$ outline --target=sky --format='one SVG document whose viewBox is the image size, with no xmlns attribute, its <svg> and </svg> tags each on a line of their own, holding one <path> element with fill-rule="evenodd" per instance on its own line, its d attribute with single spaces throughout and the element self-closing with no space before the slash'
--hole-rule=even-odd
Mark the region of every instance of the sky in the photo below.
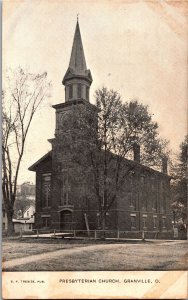
<svg viewBox="0 0 188 300">
<path fill-rule="evenodd" d="M 19 66 L 29 68 L 31 72 L 38 73 L 47 72 L 49 80 L 52 84 L 51 98 L 45 100 L 33 119 L 27 141 L 19 177 L 19 182 L 28 181 L 35 182 L 35 173 L 27 170 L 30 166 L 52 148 L 48 140 L 54 136 L 55 126 L 55 112 L 51 105 L 64 102 L 64 87 L 61 83 L 68 66 L 70 57 L 77 17 L 79 13 L 79 21 L 87 67 L 91 70 L 93 81 L 90 91 L 90 102 L 95 104 L 94 94 L 95 90 L 103 86 L 118 91 L 126 102 L 135 99 L 149 106 L 149 110 L 153 115 L 153 119 L 159 123 L 159 131 L 162 137 L 170 140 L 170 146 L 174 152 L 178 151 L 179 146 L 187 132 L 187 88 L 188 2 L 183 0 L 169 1 L 151 1 L 118 0 L 114 1 L 98 0 L 5 0 L 3 4 L 3 72 L 8 68 L 15 68 Z"/>
</svg>

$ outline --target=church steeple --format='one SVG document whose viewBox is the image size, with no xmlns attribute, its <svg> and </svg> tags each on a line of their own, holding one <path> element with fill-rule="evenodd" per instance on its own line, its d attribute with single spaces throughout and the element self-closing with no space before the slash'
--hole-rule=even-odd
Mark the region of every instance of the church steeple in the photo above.
<svg viewBox="0 0 188 300">
<path fill-rule="evenodd" d="M 69 66 L 70 70 L 71 68 L 73 72 L 75 75 L 85 75 L 85 73 L 87 70 L 85 58 L 80 31 L 79 25 L 78 21 L 77 21 L 75 33 L 74 38 L 71 55 Z"/>
<path fill-rule="evenodd" d="M 78 99 L 83 99 L 89 101 L 89 89 L 92 82 L 92 78 L 90 70 L 87 69 L 86 63 L 83 46 L 80 32 L 79 23 L 77 19 L 76 29 L 75 32 L 74 37 L 69 66 L 65 75 L 63 79 L 63 85 L 65 85 L 65 101 L 73 100 Z"/>
</svg>

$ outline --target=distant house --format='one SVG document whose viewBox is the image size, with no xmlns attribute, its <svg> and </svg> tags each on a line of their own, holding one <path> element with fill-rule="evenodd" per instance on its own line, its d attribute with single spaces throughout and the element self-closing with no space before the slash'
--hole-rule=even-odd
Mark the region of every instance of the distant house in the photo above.
<svg viewBox="0 0 188 300">
<path fill-rule="evenodd" d="M 29 219 L 27 218 L 32 219 L 34 217 L 35 211 L 35 206 L 33 204 L 29 204 L 31 205 L 27 205 L 24 209 L 19 209 L 16 214 L 15 213 L 14 219 L 20 220 L 21 219 Z"/>
<path fill-rule="evenodd" d="M 28 182 L 24 182 L 20 187 L 20 194 L 23 196 L 35 196 L 35 185 L 32 183 Z"/>
<path fill-rule="evenodd" d="M 26 208 L 28 208 L 28 206 L 34 206 L 35 208 L 35 185 L 29 182 L 24 182 L 24 183 L 20 185 L 17 191 L 16 199 L 14 205 L 14 214 L 13 218 L 17 219 L 20 218 L 24 218 L 24 213 Z"/>
<path fill-rule="evenodd" d="M 15 219 L 13 219 L 14 227 L 15 232 L 26 231 L 32 231 L 35 220 L 34 216 L 35 212 L 35 207 L 32 205 L 26 207 L 23 213 L 23 217 L 19 217 Z"/>
<path fill-rule="evenodd" d="M 31 206 L 26 207 L 23 213 L 23 218 L 27 218 L 31 219 L 34 218 L 35 208 L 33 205 L 29 205 Z"/>
<path fill-rule="evenodd" d="M 19 232 L 21 231 L 25 232 L 28 231 L 32 231 L 33 229 L 34 222 L 34 218 L 32 219 L 27 219 L 29 220 L 23 219 L 13 219 L 14 227 L 15 232 Z"/>
<path fill-rule="evenodd" d="M 34 222 L 35 206 L 35 185 L 32 184 L 27 182 L 19 186 L 18 190 L 17 191 L 18 195 L 15 202 L 14 207 L 14 214 L 13 219 L 15 231 L 16 231 L 16 229 L 22 227 L 24 231 L 25 230 L 32 230 Z M 6 204 L 2 203 L 2 232 L 6 232 L 8 228 L 8 223 L 7 214 L 5 209 L 5 205 Z M 21 190 L 22 192 L 24 197 L 21 196 Z M 22 226 L 24 225 L 23 224 L 28 224 L 26 225 Z M 18 225 L 18 224 L 22 224 L 22 225 Z"/>
</svg>

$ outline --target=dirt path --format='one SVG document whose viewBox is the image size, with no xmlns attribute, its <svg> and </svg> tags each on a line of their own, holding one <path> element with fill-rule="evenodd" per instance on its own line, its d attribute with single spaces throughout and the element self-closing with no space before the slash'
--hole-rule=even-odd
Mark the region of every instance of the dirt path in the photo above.
<svg viewBox="0 0 188 300">
<path fill-rule="evenodd" d="M 34 255 L 28 256 L 30 257 L 25 257 L 11 260 L 3 262 L 3 269 L 7 269 L 12 268 L 17 266 L 34 262 L 39 261 L 50 259 L 50 260 L 56 258 L 60 257 L 62 254 L 64 258 L 64 256 L 69 255 L 75 254 L 81 252 L 85 252 L 99 250 L 100 248 L 103 249 L 108 249 L 109 247 L 108 243 L 107 245 L 102 244 L 104 245 L 88 245 L 84 247 L 79 247 L 79 246 L 72 249 L 62 249 L 56 250 L 51 252 Z M 109 245 L 114 248 L 118 246 L 116 244 L 112 245 L 113 244 Z"/>
<path fill-rule="evenodd" d="M 185 256 L 186 252 L 186 243 L 178 241 L 168 242 L 170 241 L 158 241 L 154 243 L 127 244 L 123 243 L 113 244 L 81 245 L 75 246 L 72 248 L 57 249 L 53 251 L 36 254 L 20 258 L 17 258 L 3 262 L 3 270 L 10 270 L 16 268 L 20 270 L 24 269 L 24 265 L 40 262 L 38 270 L 61 270 L 65 270 L 73 268 L 75 270 L 80 270 L 80 265 L 89 270 L 95 270 L 97 265 L 100 270 L 110 269 L 110 270 L 119 268 L 121 261 L 121 269 L 131 269 L 132 271 L 134 265 L 140 268 L 152 269 L 152 267 L 164 269 L 168 267 L 169 268 L 174 265 L 179 265 L 181 269 L 183 264 L 187 265 Z M 29 266 L 30 270 L 35 270 L 36 266 Z"/>
</svg>

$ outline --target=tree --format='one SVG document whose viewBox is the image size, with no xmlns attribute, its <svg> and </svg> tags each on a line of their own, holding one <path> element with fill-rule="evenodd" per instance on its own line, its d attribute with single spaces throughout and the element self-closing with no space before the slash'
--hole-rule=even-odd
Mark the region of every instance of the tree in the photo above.
<svg viewBox="0 0 188 300">
<path fill-rule="evenodd" d="M 19 68 L 14 71 L 11 70 L 7 71 L 6 86 L 3 93 L 2 114 L 2 187 L 3 199 L 8 221 L 8 235 L 11 235 L 14 231 L 12 219 L 14 212 L 14 206 L 17 190 L 17 184 L 21 161 L 23 156 L 27 137 L 32 120 L 42 101 L 47 97 L 49 97 L 49 90 L 51 85 L 47 80 L 47 73 L 45 72 L 41 74 L 33 74 L 19 67 Z"/>
<path fill-rule="evenodd" d="M 176 220 L 181 219 L 184 224 L 186 223 L 187 215 L 187 173 L 188 153 L 188 136 L 185 136 L 184 140 L 180 145 L 180 151 L 178 155 L 177 154 L 177 159 L 176 163 L 174 167 L 174 175 L 173 173 L 174 179 L 174 183 L 172 187 L 173 199 L 172 209 L 173 209 L 176 216 Z"/>
<path fill-rule="evenodd" d="M 73 149 L 72 153 L 79 153 L 79 155 L 75 155 L 75 161 L 82 166 L 82 172 L 90 172 L 94 180 L 90 184 L 97 199 L 98 204 L 101 228 L 105 230 L 106 222 L 106 214 L 115 202 L 117 195 L 125 181 L 126 177 L 134 173 L 135 165 L 134 163 L 127 164 L 127 158 L 132 158 L 133 148 L 141 151 L 140 162 L 149 165 L 159 167 L 161 164 L 161 158 L 165 153 L 167 142 L 162 140 L 159 136 L 158 131 L 158 124 L 152 121 L 152 116 L 148 111 L 148 107 L 138 103 L 139 101 L 123 102 L 120 95 L 115 91 L 104 88 L 96 91 L 95 95 L 98 112 L 98 121 L 95 125 L 95 115 L 92 110 L 84 110 L 83 107 L 77 108 L 74 118 L 85 131 L 86 140 L 79 143 L 73 143 L 77 150 Z M 73 144 L 68 142 L 67 144 Z"/>
<path fill-rule="evenodd" d="M 134 149 L 140 157 L 135 157 L 137 161 L 147 165 L 157 166 L 161 165 L 161 157 L 163 153 L 162 144 L 158 134 L 158 124 L 152 121 L 152 117 L 148 111 L 148 107 L 138 103 L 138 101 L 122 102 L 121 96 L 116 91 L 104 89 L 96 91 L 96 104 L 99 109 L 98 124 L 98 139 L 101 143 L 100 154 L 100 172 L 102 179 L 102 196 L 98 192 L 98 201 L 99 203 L 102 228 L 105 229 L 106 218 L 106 214 L 116 199 L 118 193 L 125 181 L 126 177 L 134 174 L 135 164 L 126 164 L 126 158 L 132 158 Z"/>
</svg>

